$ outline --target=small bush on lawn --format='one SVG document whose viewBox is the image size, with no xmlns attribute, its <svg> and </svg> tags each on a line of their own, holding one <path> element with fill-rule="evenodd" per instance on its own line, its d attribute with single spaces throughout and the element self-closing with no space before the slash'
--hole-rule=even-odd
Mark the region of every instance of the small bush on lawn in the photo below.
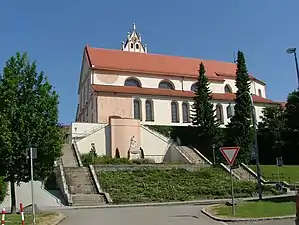
<svg viewBox="0 0 299 225">
<path fill-rule="evenodd" d="M 177 201 L 181 201 L 216 198 L 230 198 L 231 190 L 231 184 L 229 174 L 218 168 L 204 168 L 200 170 L 191 172 L 184 169 L 174 169 L 168 170 L 150 169 L 148 170 L 144 169 L 136 171 L 99 171 L 98 173 L 101 185 L 104 190 L 110 194 L 114 203 L 154 202 Z M 254 182 L 234 180 L 235 197 L 248 197 L 256 195 L 256 186 Z"/>
<path fill-rule="evenodd" d="M 6 195 L 7 191 L 7 183 L 5 182 L 4 181 L 2 177 L 0 177 L 0 203 L 3 201 Z"/>
</svg>

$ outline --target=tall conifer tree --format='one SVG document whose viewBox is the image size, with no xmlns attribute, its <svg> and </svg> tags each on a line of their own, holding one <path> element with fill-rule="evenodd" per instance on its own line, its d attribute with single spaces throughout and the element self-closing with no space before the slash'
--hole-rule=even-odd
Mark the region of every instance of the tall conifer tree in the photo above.
<svg viewBox="0 0 299 225">
<path fill-rule="evenodd" d="M 239 146 L 240 148 L 236 162 L 250 163 L 251 152 L 253 145 L 253 131 L 251 123 L 251 103 L 249 94 L 250 88 L 250 78 L 247 70 L 245 58 L 243 52 L 238 51 L 237 65 L 236 76 L 236 82 L 235 82 L 237 90 L 236 95 L 234 110 L 234 115 L 231 119 L 228 125 L 227 133 L 225 143 L 229 146 Z"/>
<path fill-rule="evenodd" d="M 192 108 L 193 108 L 192 123 L 196 128 L 197 136 L 198 141 L 197 146 L 201 152 L 211 159 L 212 157 L 212 145 L 215 144 L 217 145 L 220 138 L 219 126 L 219 122 L 217 121 L 213 104 L 211 102 L 212 98 L 211 95 L 212 93 L 209 86 L 208 78 L 205 73 L 205 68 L 203 62 L 200 65 L 199 73 L 196 85 L 196 89 L 194 98 L 194 102 Z"/>
</svg>

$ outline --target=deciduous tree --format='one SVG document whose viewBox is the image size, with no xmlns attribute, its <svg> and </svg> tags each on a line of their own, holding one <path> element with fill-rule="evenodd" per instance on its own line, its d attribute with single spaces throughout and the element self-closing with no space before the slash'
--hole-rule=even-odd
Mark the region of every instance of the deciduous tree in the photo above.
<svg viewBox="0 0 299 225">
<path fill-rule="evenodd" d="M 0 164 L 0 175 L 4 176 L 5 180 L 11 183 L 11 190 L 12 212 L 16 212 L 15 183 L 26 182 L 30 181 L 30 165 L 28 161 L 26 149 L 31 146 L 37 147 L 37 159 L 34 160 L 34 179 L 43 179 L 50 175 L 53 170 L 54 162 L 61 154 L 61 130 L 58 123 L 58 96 L 42 72 L 38 73 L 36 62 L 31 63 L 26 54 L 17 53 L 16 56 L 11 57 L 6 63 L 0 78 L 0 153 L 1 157 Z"/>
<path fill-rule="evenodd" d="M 284 132 L 286 127 L 284 111 L 283 107 L 280 105 L 276 105 L 272 106 L 268 106 L 263 109 L 263 116 L 261 117 L 261 121 L 258 125 L 258 135 L 259 157 L 261 164 L 270 165 L 275 163 L 276 157 L 280 157 L 283 156 L 283 151 L 284 143 L 282 137 L 283 132 Z"/>
<path fill-rule="evenodd" d="M 299 114 L 299 92 L 298 90 L 289 94 L 287 101 L 285 112 L 286 128 L 285 133 L 284 131 L 283 138 L 285 143 L 284 154 L 284 158 L 288 163 L 289 164 L 298 165 L 299 163 L 299 118 L 298 120 Z"/>
</svg>

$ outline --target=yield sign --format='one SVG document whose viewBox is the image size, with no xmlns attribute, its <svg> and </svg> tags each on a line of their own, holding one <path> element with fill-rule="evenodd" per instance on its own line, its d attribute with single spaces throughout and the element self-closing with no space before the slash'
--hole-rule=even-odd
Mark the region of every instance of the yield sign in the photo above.
<svg viewBox="0 0 299 225">
<path fill-rule="evenodd" d="M 233 165 L 238 153 L 240 149 L 240 147 L 221 147 L 220 150 L 222 154 L 226 160 L 229 165 Z"/>
</svg>

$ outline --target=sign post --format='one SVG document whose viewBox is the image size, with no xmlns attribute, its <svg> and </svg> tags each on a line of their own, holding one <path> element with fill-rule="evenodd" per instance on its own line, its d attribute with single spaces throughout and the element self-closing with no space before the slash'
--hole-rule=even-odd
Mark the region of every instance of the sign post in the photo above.
<svg viewBox="0 0 299 225">
<path fill-rule="evenodd" d="M 283 161 L 282 157 L 277 157 L 276 160 L 277 168 L 278 172 L 277 170 L 278 174 L 278 184 L 280 184 L 280 167 L 284 166 L 283 165 Z"/>
<path fill-rule="evenodd" d="M 220 150 L 223 156 L 226 160 L 230 167 L 230 171 L 231 185 L 232 205 L 233 216 L 235 216 L 236 211 L 235 209 L 234 192 L 234 187 L 232 171 L 235 160 L 240 149 L 240 147 L 221 147 Z"/>
<path fill-rule="evenodd" d="M 31 189 L 32 205 L 32 211 L 33 221 L 33 225 L 35 225 L 36 221 L 35 216 L 35 212 L 34 195 L 34 186 L 33 184 L 34 180 L 33 163 L 33 159 L 36 159 L 37 157 L 37 149 L 32 147 L 26 149 L 27 151 L 27 157 L 30 161 L 30 166 L 31 182 Z"/>
</svg>

